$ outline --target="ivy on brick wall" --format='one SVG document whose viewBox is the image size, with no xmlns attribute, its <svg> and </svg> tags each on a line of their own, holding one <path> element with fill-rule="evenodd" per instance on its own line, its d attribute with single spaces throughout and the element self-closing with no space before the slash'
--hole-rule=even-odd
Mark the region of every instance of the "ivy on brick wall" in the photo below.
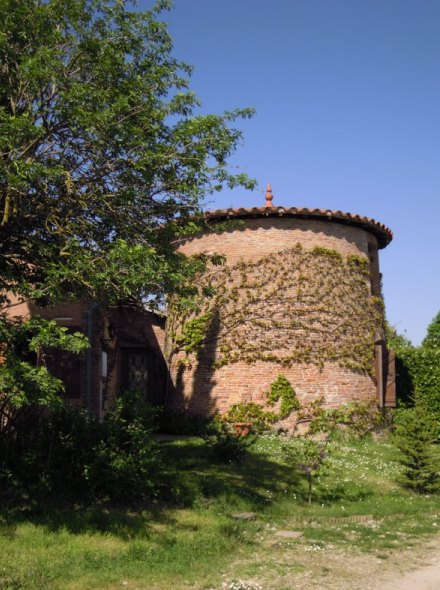
<svg viewBox="0 0 440 590">
<path fill-rule="evenodd" d="M 289 381 L 285 376 L 280 374 L 272 383 L 270 389 L 266 394 L 266 405 L 272 409 L 278 401 L 279 403 L 278 411 L 269 411 L 263 406 L 254 402 L 240 403 L 232 405 L 224 417 L 226 421 L 234 423 L 240 422 L 251 423 L 255 428 L 263 430 L 268 428 L 277 421 L 287 418 L 292 412 L 300 409 L 300 404 L 295 391 Z"/>
<path fill-rule="evenodd" d="M 294 389 L 288 380 L 284 375 L 278 375 L 274 382 L 271 384 L 271 388 L 267 395 L 267 404 L 272 407 L 280 400 L 280 407 L 277 416 L 278 419 L 283 419 L 288 417 L 292 411 L 299 409 L 300 405 Z"/>
<path fill-rule="evenodd" d="M 214 267 L 200 276 L 198 289 L 211 293 L 210 297 L 200 296 L 195 305 L 184 309 L 176 300 L 170 305 L 168 323 L 174 350 L 182 349 L 195 357 L 210 349 L 210 359 L 214 368 L 241 361 L 251 364 L 259 360 L 290 366 L 294 363 L 311 363 L 322 368 L 325 362 L 336 362 L 345 367 L 372 373 L 375 334 L 383 328 L 383 304 L 381 299 L 371 295 L 369 263 L 367 257 L 354 255 L 342 256 L 338 251 L 320 247 L 307 250 L 298 244 L 291 249 L 266 256 L 255 262 L 240 262 L 234 266 Z M 200 338 L 200 331 L 196 329 L 197 351 L 191 340 L 195 326 L 204 328 L 206 337 Z"/>
</svg>

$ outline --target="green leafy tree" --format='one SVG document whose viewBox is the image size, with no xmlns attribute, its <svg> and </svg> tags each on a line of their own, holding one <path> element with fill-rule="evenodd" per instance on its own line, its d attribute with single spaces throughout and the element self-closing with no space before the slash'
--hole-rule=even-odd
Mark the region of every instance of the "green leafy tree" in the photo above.
<svg viewBox="0 0 440 590">
<path fill-rule="evenodd" d="M 226 160 L 233 153 L 242 134 L 229 125 L 239 116 L 250 116 L 250 109 L 217 115 L 196 115 L 198 100 L 188 88 L 191 68 L 173 57 L 171 40 L 165 24 L 157 19 L 160 10 L 170 7 L 167 1 L 158 2 L 151 11 L 129 11 L 124 0 L 0 0 L 0 197 L 2 233 L 0 256 L 2 287 L 32 297 L 44 296 L 52 300 L 71 293 L 113 298 L 158 295 L 181 284 L 181 277 L 192 270 L 184 258 L 175 254 L 170 243 L 180 235 L 199 229 L 194 221 L 206 196 L 224 186 L 253 185 L 246 176 L 229 174 Z"/>
<path fill-rule="evenodd" d="M 328 446 L 328 441 L 321 441 L 308 437 L 302 437 L 298 438 L 292 439 L 284 446 L 284 451 L 287 462 L 291 465 L 305 477 L 307 484 L 307 495 L 308 503 L 312 504 L 314 482 L 317 477 L 328 464 L 329 457 Z"/>
<path fill-rule="evenodd" d="M 397 392 L 399 400 L 403 406 L 412 406 L 416 398 L 419 405 L 424 407 L 426 412 L 435 423 L 440 441 L 440 312 L 428 327 L 426 336 L 421 345 L 417 347 L 413 346 L 406 338 L 397 334 L 394 329 L 389 329 L 387 341 L 389 347 L 394 349 L 396 354 Z"/>
<path fill-rule="evenodd" d="M 427 329 L 427 334 L 425 338 L 422 343 L 422 347 L 430 349 L 440 350 L 440 311 L 435 317 L 430 324 Z"/>
<path fill-rule="evenodd" d="M 34 432 L 39 423 L 37 409 L 52 410 L 59 410 L 61 403 L 60 393 L 64 388 L 63 383 L 49 372 L 42 360 L 42 351 L 46 349 L 60 350 L 77 355 L 88 346 L 87 338 L 81 333 L 67 334 L 67 328 L 58 326 L 54 321 L 47 321 L 37 318 L 32 318 L 25 321 L 0 319 L 0 332 L 2 341 L 6 343 L 2 350 L 0 372 L 0 483 L 2 467 L 12 464 L 15 468 L 17 463 L 15 454 L 17 447 L 21 449 L 34 444 Z"/>
<path fill-rule="evenodd" d="M 122 0 L 0 0 L 0 282 L 1 302 L 0 329 L 4 351 L 9 345 L 8 360 L 2 371 L 10 370 L 13 363 L 15 322 L 11 322 L 15 301 L 31 298 L 43 306 L 71 297 L 90 297 L 101 302 L 149 300 L 152 305 L 159 304 L 167 293 L 178 291 L 206 262 L 206 257 L 188 259 L 175 252 L 173 242 L 202 228 L 201 204 L 207 196 L 225 186 L 254 186 L 246 175 L 229 173 L 227 162 L 242 137 L 232 123 L 239 117 L 249 117 L 253 112 L 247 109 L 216 115 L 198 115 L 199 101 L 189 87 L 190 67 L 176 59 L 166 24 L 160 21 L 160 12 L 171 7 L 167 0 L 158 1 L 151 10 L 140 12 Z M 2 387 L 8 388 L 14 374 L 2 380 Z"/>
<path fill-rule="evenodd" d="M 396 329 L 388 324 L 386 324 L 386 336 L 387 348 L 391 349 L 395 352 L 396 374 L 396 386 L 397 402 L 399 406 L 409 406 L 413 405 L 414 387 L 413 373 L 412 368 L 416 367 L 417 357 L 417 348 L 413 346 L 411 342 L 403 335 L 398 333 Z"/>
<path fill-rule="evenodd" d="M 440 441 L 440 311 L 434 318 L 427 329 L 427 334 L 419 350 L 419 356 L 417 369 L 418 385 L 417 392 L 424 406 L 434 421 L 437 427 L 437 431 L 438 441 Z"/>
<path fill-rule="evenodd" d="M 405 350 L 413 347 L 411 341 L 405 336 L 397 332 L 396 328 L 387 323 L 386 326 L 386 335 L 387 347 L 396 351 Z"/>
<path fill-rule="evenodd" d="M 240 143 L 241 133 L 233 126 L 237 118 L 251 116 L 252 110 L 244 109 L 217 115 L 199 113 L 199 101 L 189 87 L 191 68 L 174 57 L 172 41 L 159 13 L 170 8 L 169 0 L 159 0 L 150 10 L 138 11 L 132 2 L 121 0 L 0 0 L 0 457 L 4 474 L 16 472 L 15 467 L 33 449 L 40 431 L 36 408 L 50 407 L 56 414 L 62 383 L 47 371 L 40 351 L 47 347 L 78 353 L 88 344 L 80 334 L 70 335 L 52 322 L 14 318 L 16 302 L 31 299 L 42 307 L 64 300 L 86 297 L 107 305 L 122 301 L 135 305 L 148 299 L 150 305 L 160 305 L 168 293 L 178 292 L 189 300 L 196 288 L 190 278 L 210 260 L 220 262 L 215 256 L 186 258 L 175 251 L 175 241 L 206 227 L 200 208 L 208 196 L 226 186 L 255 186 L 246 175 L 229 173 L 228 160 Z M 119 460 L 135 471 L 143 468 L 134 457 L 123 458 L 117 444 L 110 462 L 115 470 Z M 144 436 L 134 422 L 126 430 L 133 433 L 133 453 Z M 106 441 L 101 454 L 106 459 Z"/>
</svg>

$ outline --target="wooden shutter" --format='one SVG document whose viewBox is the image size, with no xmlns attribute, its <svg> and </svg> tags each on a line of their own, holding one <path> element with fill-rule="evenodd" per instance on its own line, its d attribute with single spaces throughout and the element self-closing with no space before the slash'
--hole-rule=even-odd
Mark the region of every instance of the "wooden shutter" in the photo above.
<svg viewBox="0 0 440 590">
<path fill-rule="evenodd" d="M 395 366 L 395 356 L 394 351 L 388 350 L 383 342 L 377 342 L 375 346 L 375 361 L 377 393 L 379 407 L 384 408 L 391 408 L 396 406 L 396 381 L 395 377 L 396 373 Z"/>
</svg>

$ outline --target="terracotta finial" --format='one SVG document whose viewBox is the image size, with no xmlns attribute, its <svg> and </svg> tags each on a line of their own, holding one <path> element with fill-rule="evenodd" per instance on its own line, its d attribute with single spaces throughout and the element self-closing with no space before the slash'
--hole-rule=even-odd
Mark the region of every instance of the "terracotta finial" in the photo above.
<svg viewBox="0 0 440 590">
<path fill-rule="evenodd" d="M 265 207 L 268 208 L 272 207 L 273 206 L 272 203 L 273 198 L 271 186 L 272 185 L 268 184 L 266 190 L 266 194 L 265 196 L 266 200 Z"/>
</svg>

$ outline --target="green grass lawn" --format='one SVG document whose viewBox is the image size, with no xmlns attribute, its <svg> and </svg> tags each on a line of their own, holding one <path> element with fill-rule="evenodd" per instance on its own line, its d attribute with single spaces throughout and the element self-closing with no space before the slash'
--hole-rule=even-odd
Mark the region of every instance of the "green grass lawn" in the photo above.
<svg viewBox="0 0 440 590">
<path fill-rule="evenodd" d="M 142 589 L 196 589 L 221 588 L 224 573 L 231 573 L 231 564 L 238 560 L 244 560 L 249 571 L 256 571 L 276 530 L 295 530 L 303 533 L 303 537 L 285 543 L 284 550 L 294 551 L 300 543 L 317 551 L 326 544 L 358 552 L 374 552 L 384 560 L 390 552 L 407 547 L 436 532 L 440 517 L 440 496 L 417 496 L 402 489 L 398 483 L 400 467 L 396 461 L 397 450 L 385 440 L 378 442 L 368 439 L 357 441 L 342 440 L 334 443 L 329 467 L 316 483 L 313 503 L 309 506 L 306 501 L 306 484 L 302 476 L 286 463 L 279 437 L 259 437 L 241 464 L 221 464 L 214 462 L 202 440 L 195 438 L 161 443 L 175 468 L 181 472 L 181 505 L 177 507 L 158 502 L 152 506 L 121 510 L 103 505 L 92 508 L 61 509 L 49 508 L 33 513 L 25 508 L 2 514 L 0 522 L 0 588 L 4 590 L 41 588 L 49 590 L 62 589 L 112 589 L 124 587 Z M 254 511 L 255 520 L 235 520 L 233 514 Z"/>
</svg>

